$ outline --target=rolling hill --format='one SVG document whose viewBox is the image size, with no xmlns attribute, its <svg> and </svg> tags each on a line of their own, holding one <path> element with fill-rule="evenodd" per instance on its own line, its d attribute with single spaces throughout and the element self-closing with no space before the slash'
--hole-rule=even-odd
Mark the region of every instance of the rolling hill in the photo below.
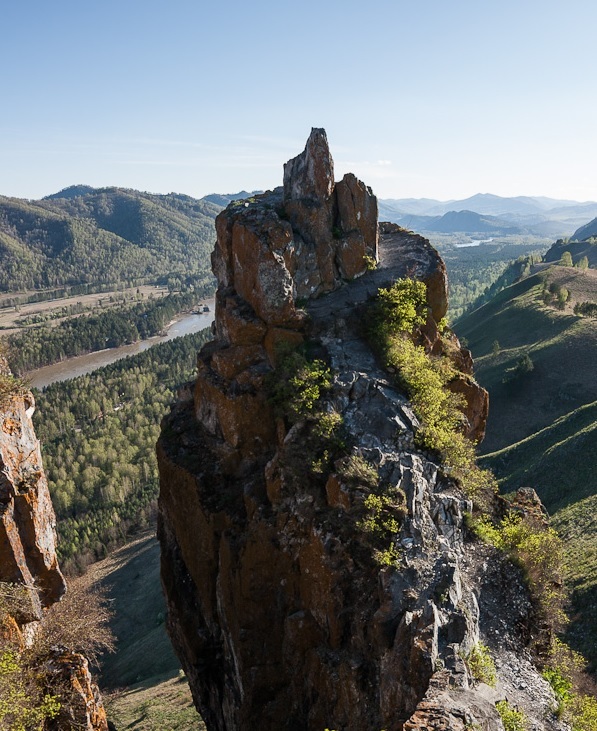
<svg viewBox="0 0 597 731">
<path fill-rule="evenodd" d="M 492 467 L 505 493 L 524 485 L 535 488 L 552 516 L 554 525 L 564 539 L 567 582 L 572 592 L 574 620 L 570 629 L 571 642 L 591 660 L 593 672 L 597 667 L 597 505 L 597 381 L 595 374 L 597 359 L 597 318 L 575 316 L 573 306 L 580 302 L 597 302 L 597 270 L 543 264 L 533 266 L 529 276 L 505 288 L 484 305 L 462 317 L 455 326 L 458 335 L 466 338 L 476 361 L 475 371 L 479 382 L 490 391 L 490 408 L 487 437 L 481 447 L 483 464 Z M 561 310 L 557 306 L 557 291 L 571 294 Z"/>
<path fill-rule="evenodd" d="M 0 256 L 3 265 L 0 271 L 0 292 L 87 284 L 142 283 L 209 271 L 209 256 L 213 245 L 215 217 L 223 206 L 178 194 L 156 195 L 118 188 L 93 189 L 86 186 L 74 186 L 40 201 L 0 197 Z"/>
</svg>

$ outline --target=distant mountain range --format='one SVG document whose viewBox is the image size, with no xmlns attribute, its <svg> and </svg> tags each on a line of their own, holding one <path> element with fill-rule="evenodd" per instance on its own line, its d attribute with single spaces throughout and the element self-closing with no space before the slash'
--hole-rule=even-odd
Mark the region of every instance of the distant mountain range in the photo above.
<svg viewBox="0 0 597 731">
<path fill-rule="evenodd" d="M 597 237 L 597 217 L 578 229 L 571 237 L 573 241 L 583 242 L 590 238 L 594 238 Z"/>
<path fill-rule="evenodd" d="M 181 194 L 158 195 L 115 187 L 97 189 L 86 185 L 74 185 L 38 201 L 0 197 L 0 291 L 68 286 L 82 283 L 103 284 L 121 282 L 164 281 L 204 272 L 209 277 L 209 257 L 215 237 L 214 220 L 219 211 L 232 201 L 256 195 L 259 191 L 207 195 L 200 200 Z M 380 220 L 388 220 L 424 234 L 461 232 L 482 237 L 513 234 L 533 234 L 554 239 L 573 235 L 579 239 L 597 235 L 597 203 L 525 197 L 505 198 L 488 194 L 480 194 L 464 200 L 444 202 L 430 199 L 379 199 Z"/>
<path fill-rule="evenodd" d="M 597 218 L 597 202 L 582 202 L 544 197 L 502 197 L 491 194 L 477 194 L 466 199 L 443 201 L 425 198 L 389 199 L 378 199 L 379 219 L 397 223 L 411 230 L 424 233 L 460 233 L 490 235 L 532 234 L 549 238 L 568 237 L 589 221 Z M 232 194 L 213 194 L 206 196 L 201 200 L 225 207 L 234 200 L 250 197 L 262 191 L 242 191 Z M 597 219 L 593 230 L 597 233 Z"/>
<path fill-rule="evenodd" d="M 570 236 L 588 221 L 597 217 L 597 202 L 582 202 L 541 197 L 502 197 L 491 194 L 477 194 L 466 199 L 443 201 L 431 199 L 379 199 L 380 219 L 394 222 L 412 230 L 449 233 L 528 233 L 547 237 Z M 459 216 L 444 217 L 452 213 L 467 214 Z M 476 214 L 483 220 L 475 219 L 472 213 Z"/>
</svg>

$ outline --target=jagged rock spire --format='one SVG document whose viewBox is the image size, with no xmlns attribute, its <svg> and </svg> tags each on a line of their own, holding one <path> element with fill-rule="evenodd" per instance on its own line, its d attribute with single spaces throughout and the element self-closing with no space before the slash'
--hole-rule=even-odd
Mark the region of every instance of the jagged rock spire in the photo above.
<svg viewBox="0 0 597 731">
<path fill-rule="evenodd" d="M 333 160 L 330 152 L 326 133 L 323 128 L 313 128 L 303 152 L 290 160 L 284 166 L 284 201 L 310 201 L 320 205 L 331 197 L 334 189 L 334 169 Z"/>
</svg>

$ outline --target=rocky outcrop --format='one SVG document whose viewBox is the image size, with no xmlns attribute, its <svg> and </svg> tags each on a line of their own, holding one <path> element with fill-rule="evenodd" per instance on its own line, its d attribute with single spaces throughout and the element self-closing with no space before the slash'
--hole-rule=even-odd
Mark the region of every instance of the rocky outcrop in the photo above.
<svg viewBox="0 0 597 731">
<path fill-rule="evenodd" d="M 213 267 L 219 282 L 216 304 L 215 340 L 201 351 L 193 397 L 179 401 L 164 422 L 158 448 L 161 483 L 158 526 L 169 631 L 188 678 L 196 704 L 210 730 L 293 729 L 397 730 L 404 728 L 501 728 L 492 696 L 473 682 L 463 659 L 481 636 L 480 618 L 486 605 L 483 572 L 465 540 L 464 517 L 471 505 L 433 457 L 414 446 L 417 421 L 408 401 L 380 366 L 363 336 L 371 297 L 399 277 L 415 277 L 427 282 L 429 317 L 420 337 L 430 353 L 450 352 L 468 383 L 469 434 L 479 437 L 487 411 L 486 394 L 474 383 L 470 354 L 451 336 L 440 337 L 438 325 L 447 311 L 446 274 L 441 258 L 425 239 L 392 225 L 373 226 L 376 203 L 369 189 L 350 174 L 336 185 L 324 130 L 313 130 L 304 152 L 285 165 L 284 188 L 230 206 L 218 218 Z M 284 349 L 304 342 L 311 353 L 327 362 L 333 376 L 331 386 L 320 399 L 320 413 L 343 423 L 332 459 L 321 446 L 322 425 L 305 416 L 292 423 L 281 417 L 267 397 Z M 503 631 L 516 648 L 522 642 L 513 627 L 526 617 L 515 616 Z"/>
<path fill-rule="evenodd" d="M 63 729 L 79 729 L 83 731 L 108 731 L 108 725 L 106 713 L 98 687 L 93 681 L 89 668 L 87 659 L 79 653 L 58 652 L 47 661 L 45 669 L 50 679 L 51 687 L 61 696 L 61 707 L 57 716 L 53 719 L 46 722 L 47 731 L 63 731 Z"/>
<path fill-rule="evenodd" d="M 0 408 L 0 581 L 38 588 L 37 592 L 29 592 L 30 604 L 22 621 L 33 621 L 41 618 L 42 607 L 46 607 L 59 600 L 65 591 L 66 586 L 58 565 L 55 549 L 55 516 L 42 464 L 39 443 L 35 435 L 31 419 L 35 406 L 33 395 L 29 392 L 7 396 Z"/>
<path fill-rule="evenodd" d="M 67 588 L 56 557 L 56 520 L 42 463 L 40 448 L 31 419 L 36 405 L 32 393 L 15 384 L 13 391 L 7 387 L 11 378 L 6 362 L 0 356 L 0 376 L 3 386 L 0 404 L 0 583 L 27 587 L 13 607 L 2 607 L 2 625 L 11 629 L 2 638 L 8 646 L 21 648 L 33 642 L 45 610 L 61 600 Z M 37 668 L 36 672 L 43 675 L 45 686 L 61 696 L 62 702 L 60 715 L 50 727 L 57 729 L 76 727 L 92 731 L 108 731 L 106 715 L 97 687 L 92 683 L 86 660 L 83 656 L 53 647 L 42 668 Z"/>
</svg>

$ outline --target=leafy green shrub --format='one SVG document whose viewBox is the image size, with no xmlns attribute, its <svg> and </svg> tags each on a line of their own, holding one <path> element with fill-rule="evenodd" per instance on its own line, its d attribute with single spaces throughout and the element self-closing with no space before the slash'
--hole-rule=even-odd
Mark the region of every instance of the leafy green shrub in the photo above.
<svg viewBox="0 0 597 731">
<path fill-rule="evenodd" d="M 399 279 L 388 289 L 380 289 L 378 293 L 374 311 L 374 326 L 376 339 L 382 340 L 397 333 L 412 333 L 416 327 L 423 325 L 427 320 L 426 283 L 409 278 Z"/>
<path fill-rule="evenodd" d="M 303 349 L 299 348 L 281 354 L 278 358 L 278 364 L 274 373 L 268 381 L 270 400 L 279 414 L 288 418 L 292 424 L 302 419 L 314 416 L 317 410 L 318 403 L 325 391 L 330 388 L 332 380 L 331 372 L 324 362 L 318 359 L 308 360 Z"/>
<path fill-rule="evenodd" d="M 400 522 L 406 513 L 406 496 L 400 488 L 394 487 L 383 492 L 371 493 L 364 499 L 365 516 L 359 523 L 359 527 L 371 538 L 375 546 L 374 551 L 374 556 L 379 565 L 391 565 L 398 559 L 398 550 L 394 539 L 400 528 Z"/>
<path fill-rule="evenodd" d="M 557 667 L 547 668 L 541 673 L 544 678 L 551 686 L 555 696 L 557 705 L 555 711 L 558 718 L 562 717 L 569 706 L 573 698 L 572 689 L 572 681 L 564 673 L 561 668 Z"/>
<path fill-rule="evenodd" d="M 594 692 L 590 696 L 584 692 L 587 685 L 593 685 L 584 674 L 586 663 L 582 656 L 557 638 L 554 638 L 546 666 L 542 674 L 552 687 L 556 700 L 555 715 L 569 723 L 573 731 L 597 731 L 597 699 Z"/>
<path fill-rule="evenodd" d="M 562 550 L 561 540 L 554 529 L 541 524 L 528 515 L 510 512 L 496 525 L 487 517 L 477 519 L 473 524 L 473 529 L 478 537 L 504 551 L 512 561 L 522 569 L 529 587 L 539 622 L 553 631 L 561 628 L 565 622 L 565 616 L 563 611 L 564 593 L 561 582 Z"/>
<path fill-rule="evenodd" d="M 363 260 L 365 264 L 367 271 L 372 271 L 376 269 L 378 265 L 378 264 L 377 260 L 373 257 L 369 255 L 364 255 Z"/>
<path fill-rule="evenodd" d="M 594 696 L 584 695 L 577 700 L 575 706 L 571 721 L 572 731 L 597 731 L 597 698 Z"/>
<path fill-rule="evenodd" d="M 515 708 L 505 700 L 503 700 L 496 703 L 496 707 L 503 723 L 505 731 L 527 731 L 528 727 L 528 723 L 525 713 Z"/>
<path fill-rule="evenodd" d="M 437 451 L 441 455 L 445 472 L 457 480 L 468 494 L 480 499 L 483 492 L 495 492 L 496 484 L 491 472 L 477 468 L 474 444 L 461 433 L 464 422 L 463 410 L 464 401 L 463 397 L 450 391 L 448 385 L 459 372 L 446 356 L 435 357 L 427 353 L 424 347 L 415 343 L 416 329 L 425 323 L 427 318 L 426 287 L 424 283 L 410 279 L 399 279 L 388 289 L 381 289 L 374 307 L 372 336 L 374 343 L 381 351 L 387 365 L 397 372 L 397 378 L 408 394 L 420 423 L 417 439 L 421 446 Z"/>
<path fill-rule="evenodd" d="M 13 618 L 23 614 L 27 614 L 30 601 L 27 588 L 21 585 L 1 582 L 0 587 L 0 728 L 18 731 L 28 731 L 32 729 L 41 729 L 45 720 L 55 718 L 60 709 L 60 703 L 57 697 L 46 690 L 36 663 L 31 661 L 31 653 L 22 643 Z"/>
<path fill-rule="evenodd" d="M 465 662 L 474 680 L 485 683 L 491 687 L 495 687 L 497 680 L 497 674 L 495 664 L 488 648 L 484 643 L 478 642 L 472 649 L 470 653 L 465 657 Z"/>
<path fill-rule="evenodd" d="M 278 415 L 287 419 L 290 424 L 304 423 L 305 432 L 300 451 L 295 446 L 287 449 L 285 455 L 285 464 L 296 477 L 304 475 L 306 470 L 317 475 L 323 475 L 330 470 L 334 460 L 345 447 L 342 435 L 343 420 L 340 414 L 323 403 L 323 397 L 332 385 L 332 373 L 326 364 L 318 359 L 308 360 L 303 347 L 279 353 L 276 370 L 270 376 L 267 383 L 269 399 Z"/>
<path fill-rule="evenodd" d="M 112 614 L 102 593 L 91 588 L 90 581 L 80 580 L 71 583 L 65 598 L 45 611 L 32 643 L 25 647 L 13 621 L 29 601 L 28 593 L 30 589 L 21 585 L 0 583 L 0 728 L 15 731 L 38 731 L 45 727 L 46 721 L 57 717 L 63 707 L 69 704 L 71 689 L 65 687 L 60 678 L 48 672 L 48 661 L 57 651 L 82 652 L 94 663 L 101 652 L 114 650 L 114 638 L 108 626 Z"/>
<path fill-rule="evenodd" d="M 0 651 L 0 728 L 16 731 L 28 731 L 41 729 L 45 721 L 56 717 L 60 710 L 60 703 L 57 697 L 49 693 L 44 692 L 37 682 L 36 674 L 33 669 L 27 666 L 23 652 L 14 647 L 9 647 L 4 639 Z"/>
</svg>

